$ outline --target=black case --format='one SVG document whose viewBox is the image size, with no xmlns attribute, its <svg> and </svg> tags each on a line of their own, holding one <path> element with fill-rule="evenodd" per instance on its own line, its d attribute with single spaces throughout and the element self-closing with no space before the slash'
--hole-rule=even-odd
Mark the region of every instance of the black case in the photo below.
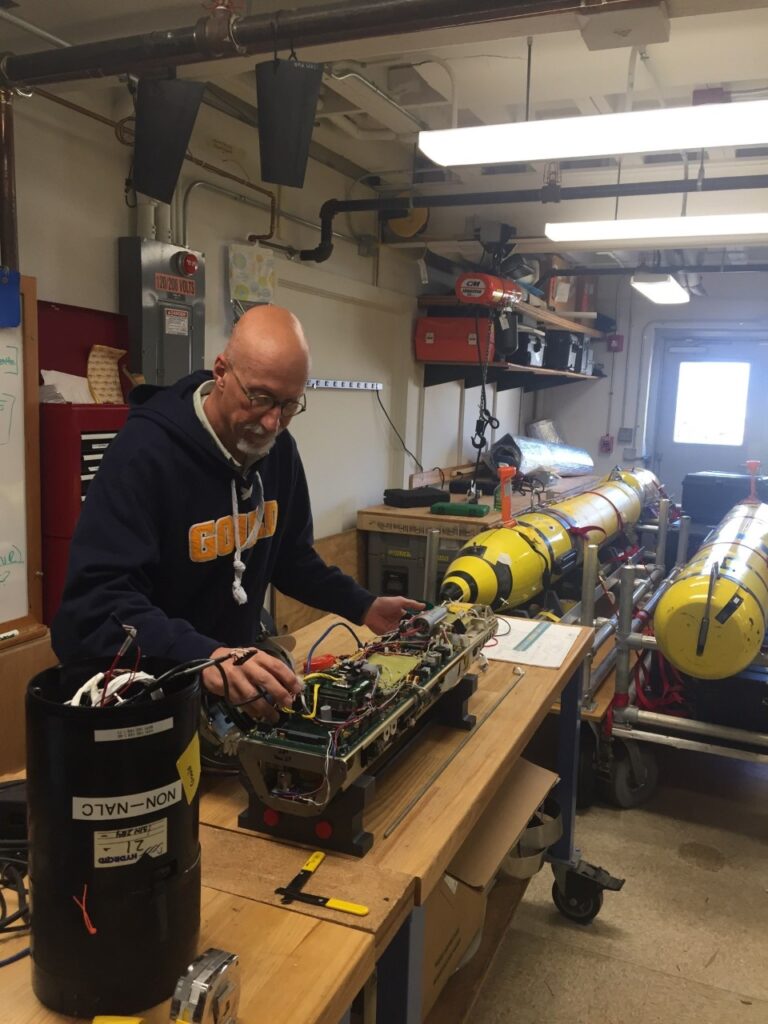
<svg viewBox="0 0 768 1024">
<path fill-rule="evenodd" d="M 693 521 L 714 526 L 736 505 L 747 499 L 750 493 L 750 475 L 710 471 L 702 471 L 689 474 L 684 478 L 682 488 L 682 502 L 683 510 Z M 761 501 L 768 502 L 768 477 L 757 477 L 757 495 Z"/>
<path fill-rule="evenodd" d="M 566 331 L 548 330 L 546 334 L 546 347 L 544 357 L 544 367 L 551 369 L 565 371 L 577 372 L 580 361 L 583 338 L 581 334 Z"/>
<path fill-rule="evenodd" d="M 519 365 L 535 367 L 542 367 L 544 362 L 546 343 L 541 333 L 526 328 L 518 327 L 518 345 L 511 362 Z"/>
<path fill-rule="evenodd" d="M 448 491 L 433 486 L 425 486 L 416 488 L 406 489 L 393 488 L 384 490 L 383 501 L 385 505 L 393 507 L 404 508 L 427 507 L 436 502 L 450 500 L 450 495 Z"/>
</svg>

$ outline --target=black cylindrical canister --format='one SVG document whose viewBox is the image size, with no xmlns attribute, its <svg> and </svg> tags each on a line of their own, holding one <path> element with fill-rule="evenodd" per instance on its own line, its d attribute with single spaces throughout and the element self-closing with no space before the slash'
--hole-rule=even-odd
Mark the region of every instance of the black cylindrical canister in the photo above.
<svg viewBox="0 0 768 1024">
<path fill-rule="evenodd" d="M 162 686 L 162 692 L 121 706 L 74 707 L 64 704 L 89 677 L 109 666 L 91 661 L 81 666 L 50 668 L 30 681 L 26 698 L 31 917 L 32 983 L 37 997 L 49 1008 L 73 1016 L 132 1013 L 160 1002 L 172 995 L 176 981 L 196 955 L 200 913 L 200 853 L 198 829 L 198 787 L 200 771 L 198 728 L 200 695 L 198 675 L 182 675 Z M 170 666 L 147 660 L 140 667 L 156 676 Z"/>
</svg>

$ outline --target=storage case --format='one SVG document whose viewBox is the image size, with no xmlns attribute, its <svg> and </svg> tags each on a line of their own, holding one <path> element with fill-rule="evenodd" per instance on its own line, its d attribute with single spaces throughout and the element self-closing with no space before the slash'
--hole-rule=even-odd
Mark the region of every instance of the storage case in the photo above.
<svg viewBox="0 0 768 1024">
<path fill-rule="evenodd" d="M 703 471 L 689 474 L 684 478 L 682 488 L 682 502 L 683 510 L 693 521 L 714 526 L 736 505 L 749 497 L 751 484 L 749 475 L 711 471 Z M 768 502 L 768 477 L 762 476 L 757 478 L 757 495 L 761 501 Z"/>
<path fill-rule="evenodd" d="M 476 363 L 494 360 L 494 335 L 493 324 L 487 317 L 422 317 L 416 320 L 415 337 L 415 356 L 417 360 L 425 362 L 441 362 Z"/>
<path fill-rule="evenodd" d="M 546 348 L 544 356 L 544 364 L 546 368 L 564 371 L 578 372 L 580 362 L 583 339 L 581 334 L 558 330 L 548 331 L 546 333 Z"/>
</svg>

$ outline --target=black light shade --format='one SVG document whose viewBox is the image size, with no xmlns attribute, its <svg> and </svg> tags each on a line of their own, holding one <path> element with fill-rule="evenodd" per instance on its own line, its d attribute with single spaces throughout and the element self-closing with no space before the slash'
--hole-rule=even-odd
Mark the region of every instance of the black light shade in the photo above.
<svg viewBox="0 0 768 1024">
<path fill-rule="evenodd" d="M 137 191 L 165 203 L 171 202 L 205 87 L 204 83 L 174 79 L 139 79 L 136 101 L 136 130 L 134 148 L 133 184 Z"/>
<path fill-rule="evenodd" d="M 261 172 L 263 182 L 300 188 L 304 185 L 305 174 L 317 103 L 323 72 L 323 65 L 292 60 L 272 60 L 256 65 L 256 75 Z"/>
</svg>

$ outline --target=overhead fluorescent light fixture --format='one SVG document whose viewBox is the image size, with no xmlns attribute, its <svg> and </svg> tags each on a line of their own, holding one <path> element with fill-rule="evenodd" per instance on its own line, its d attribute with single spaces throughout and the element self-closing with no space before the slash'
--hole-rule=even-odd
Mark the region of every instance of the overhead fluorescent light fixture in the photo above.
<svg viewBox="0 0 768 1024">
<path fill-rule="evenodd" d="M 420 132 L 418 144 L 421 151 L 433 162 L 445 166 L 544 161 L 665 151 L 755 145 L 768 143 L 768 100 L 759 100 L 606 114 Z"/>
<path fill-rule="evenodd" d="M 730 214 L 674 217 L 547 223 L 544 230 L 546 237 L 555 242 L 626 242 L 652 240 L 682 240 L 689 239 L 757 235 L 768 235 L 768 213 L 740 213 Z"/>
<path fill-rule="evenodd" d="M 690 296 L 687 290 L 671 274 L 660 274 L 638 270 L 631 278 L 631 286 L 651 301 L 658 304 L 681 304 L 689 302 Z"/>
</svg>

